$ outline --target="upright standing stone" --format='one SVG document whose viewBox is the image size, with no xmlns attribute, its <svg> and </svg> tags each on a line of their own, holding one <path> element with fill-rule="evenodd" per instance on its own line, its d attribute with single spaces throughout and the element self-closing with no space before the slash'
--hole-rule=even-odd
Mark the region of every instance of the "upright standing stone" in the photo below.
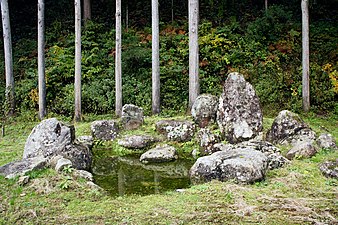
<svg viewBox="0 0 338 225">
<path fill-rule="evenodd" d="M 142 125 L 144 121 L 143 110 L 141 107 L 136 106 L 132 104 L 127 104 L 123 106 L 122 111 L 122 115 L 121 119 L 124 129 L 129 130 L 131 130 L 136 129 Z"/>
<path fill-rule="evenodd" d="M 261 130 L 262 132 L 262 124 L 263 116 L 258 97 L 255 92 L 251 84 L 245 81 L 244 76 L 236 72 L 230 74 L 225 82 L 222 94 L 219 101 L 219 105 L 217 113 L 217 122 L 223 135 L 231 143 L 237 143 L 251 139 L 258 135 Z"/>
<path fill-rule="evenodd" d="M 203 128 L 207 126 L 211 123 L 215 122 L 218 104 L 218 98 L 215 96 L 208 94 L 203 94 L 199 96 L 198 96 L 193 105 L 191 111 L 192 116 L 194 120 L 199 126 L 199 127 Z"/>
</svg>

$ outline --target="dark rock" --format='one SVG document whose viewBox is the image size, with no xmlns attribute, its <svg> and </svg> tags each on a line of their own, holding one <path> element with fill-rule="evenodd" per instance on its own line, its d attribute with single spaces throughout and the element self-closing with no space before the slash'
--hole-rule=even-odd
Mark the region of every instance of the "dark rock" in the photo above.
<svg viewBox="0 0 338 225">
<path fill-rule="evenodd" d="M 45 158 L 52 156 L 57 152 L 66 147 L 64 146 L 70 145 L 74 141 L 75 133 L 74 127 L 67 126 L 60 122 L 55 118 L 53 118 L 44 120 L 39 124 L 35 127 L 33 129 L 26 142 L 23 155 L 23 159 L 32 158 L 38 156 L 42 156 Z"/>
<path fill-rule="evenodd" d="M 334 160 L 336 161 L 329 161 L 323 162 L 323 163 L 319 165 L 319 168 L 322 173 L 325 177 L 338 179 L 338 159 Z"/>
<path fill-rule="evenodd" d="M 127 136 L 120 140 L 118 140 L 118 144 L 126 148 L 135 149 L 140 149 L 145 148 L 150 146 L 154 143 L 160 140 L 156 138 L 149 135 L 129 135 L 131 136 Z"/>
<path fill-rule="evenodd" d="M 48 160 L 41 156 L 25 159 L 18 161 L 12 162 L 0 167 L 0 175 L 4 176 L 9 179 L 19 175 L 25 175 L 25 173 L 35 170 L 44 168 L 47 164 Z"/>
<path fill-rule="evenodd" d="M 69 159 L 72 163 L 72 167 L 79 170 L 90 170 L 92 163 L 92 155 L 91 151 L 87 146 L 79 144 L 72 144 L 74 145 L 70 145 L 66 146 L 64 150 L 58 153 L 58 155 L 60 155 L 67 159 Z"/>
<path fill-rule="evenodd" d="M 190 171 L 190 175 L 191 179 L 194 183 L 207 182 L 216 179 L 222 181 L 234 180 L 240 183 L 252 183 L 264 179 L 267 170 L 268 164 L 268 158 L 262 153 L 249 148 L 247 149 L 239 149 L 235 150 L 223 151 L 216 152 L 209 156 L 205 156 L 198 159 L 192 167 Z"/>
<path fill-rule="evenodd" d="M 263 117 L 260 105 L 259 100 L 251 84 L 245 81 L 243 75 L 236 73 L 231 73 L 225 82 L 222 94 L 219 101 L 219 105 L 217 113 L 217 122 L 222 133 L 230 143 L 237 143 L 252 139 L 262 131 L 262 123 Z"/>
<path fill-rule="evenodd" d="M 80 137 L 76 138 L 76 142 L 87 146 L 90 149 L 92 149 L 94 142 L 93 137 L 91 136 L 78 136 Z"/>
<path fill-rule="evenodd" d="M 317 142 L 317 143 L 320 148 L 329 149 L 337 150 L 338 148 L 336 142 L 334 138 L 331 134 L 325 133 L 326 134 L 322 134 L 318 137 Z"/>
<path fill-rule="evenodd" d="M 218 104 L 218 97 L 208 94 L 203 94 L 199 96 L 198 96 L 193 105 L 191 110 L 191 114 L 195 122 L 196 123 L 202 128 L 206 127 L 210 124 L 215 122 Z"/>
<path fill-rule="evenodd" d="M 294 145 L 300 142 L 310 141 L 315 139 L 315 134 L 303 120 L 296 114 L 287 110 L 282 110 L 279 114 L 275 119 L 272 125 L 270 130 L 268 131 L 266 136 L 266 140 L 274 144 L 290 145 Z"/>
<path fill-rule="evenodd" d="M 220 136 L 212 133 L 208 128 L 203 128 L 197 133 L 197 137 L 200 147 L 201 156 L 202 155 L 209 155 L 217 151 L 219 151 L 219 148 L 213 146 L 221 141 L 221 140 Z"/>
<path fill-rule="evenodd" d="M 287 158 L 290 160 L 294 158 L 299 158 L 297 159 L 305 158 L 309 158 L 315 155 L 318 151 L 317 146 L 312 142 L 299 142 L 296 144 L 287 152 L 286 157 Z"/>
<path fill-rule="evenodd" d="M 173 161 L 177 159 L 178 157 L 176 150 L 174 147 L 167 145 L 159 145 L 155 148 L 150 150 L 141 155 L 140 160 L 143 163 L 149 163 L 168 162 Z"/>
<path fill-rule="evenodd" d="M 139 107 L 132 104 L 127 104 L 123 106 L 122 110 L 121 121 L 124 128 L 124 129 L 129 130 L 131 130 L 136 129 L 142 125 L 144 121 L 143 110 L 143 109 Z"/>
<path fill-rule="evenodd" d="M 118 124 L 116 121 L 112 120 L 101 120 L 99 121 L 95 121 L 91 123 L 91 127 L 92 137 L 99 140 L 107 141 L 111 141 L 117 138 L 119 131 Z"/>
</svg>

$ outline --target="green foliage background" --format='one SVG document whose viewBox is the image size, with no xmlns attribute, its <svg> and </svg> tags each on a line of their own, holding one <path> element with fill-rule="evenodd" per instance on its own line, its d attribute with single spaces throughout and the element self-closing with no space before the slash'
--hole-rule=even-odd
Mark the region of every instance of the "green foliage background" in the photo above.
<svg viewBox="0 0 338 225">
<path fill-rule="evenodd" d="M 229 72 L 236 71 L 243 73 L 248 81 L 252 83 L 266 112 L 272 113 L 285 108 L 297 112 L 301 112 L 301 26 L 298 7 L 284 4 L 270 6 L 267 12 L 253 8 L 249 9 L 241 5 L 237 11 L 215 11 L 217 0 L 207 4 L 202 1 L 201 5 L 214 10 L 208 15 L 202 14 L 199 31 L 201 93 L 221 94 L 223 83 Z M 115 31 L 110 21 L 102 21 L 102 17 L 98 17 L 84 26 L 82 34 L 82 76 L 83 112 L 88 113 L 103 114 L 114 111 L 115 95 L 114 71 Z M 330 113 L 338 115 L 338 94 L 335 88 L 336 81 L 333 75 L 338 69 L 338 30 L 335 17 L 330 20 L 323 18 L 317 10 L 310 27 L 311 71 L 311 99 L 312 109 L 317 113 Z M 64 20 L 59 18 L 51 21 L 46 33 L 46 56 L 47 102 L 49 112 L 70 116 L 73 114 L 74 88 L 74 37 L 73 28 Z M 162 23 L 160 32 L 161 106 L 164 113 L 186 112 L 188 97 L 188 33 L 187 20 L 183 18 L 172 23 Z M 151 111 L 151 28 L 132 17 L 130 28 L 123 31 L 123 51 L 122 55 L 123 83 L 123 103 L 132 103 L 143 107 L 148 115 Z M 37 52 L 36 40 L 29 35 L 14 40 L 14 65 L 18 111 L 23 112 L 38 109 L 37 84 Z M 0 85 L 0 102 L 4 97 L 4 78 Z M 320 9 L 322 13 L 328 9 Z M 1 72 L 4 65 L 0 65 Z M 228 12 L 230 16 L 223 14 Z"/>
</svg>

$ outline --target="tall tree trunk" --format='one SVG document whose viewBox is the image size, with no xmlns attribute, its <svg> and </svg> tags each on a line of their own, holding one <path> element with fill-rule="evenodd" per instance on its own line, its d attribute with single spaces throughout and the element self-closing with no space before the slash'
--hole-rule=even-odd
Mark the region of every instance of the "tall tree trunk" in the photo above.
<svg viewBox="0 0 338 225">
<path fill-rule="evenodd" d="M 116 46 L 115 55 L 116 53 L 115 60 L 115 92 L 116 90 L 115 99 L 115 112 L 116 116 L 120 117 L 122 112 L 122 75 L 121 58 L 122 34 L 122 30 L 121 25 L 122 27 L 121 20 L 121 0 L 116 0 Z"/>
<path fill-rule="evenodd" d="M 171 23 L 175 22 L 174 21 L 174 0 L 172 0 L 171 3 Z"/>
<path fill-rule="evenodd" d="M 15 106 L 14 85 L 13 67 L 12 46 L 11 34 L 10 21 L 9 14 L 8 1 L 6 0 L 2 0 L 1 3 L 2 22 L 3 28 L 4 50 L 5 58 L 5 62 L 6 84 L 6 95 L 5 114 L 9 116 L 13 115 L 15 110 Z"/>
<path fill-rule="evenodd" d="M 81 121 L 82 117 L 81 112 L 81 57 L 81 6 L 81 0 L 75 0 L 75 117 L 75 121 Z"/>
<path fill-rule="evenodd" d="M 160 111 L 160 75 L 159 54 L 159 15 L 158 0 L 152 0 L 152 113 L 157 115 Z"/>
<path fill-rule="evenodd" d="M 189 0 L 189 110 L 190 110 L 193 104 L 199 93 L 199 56 L 198 35 L 198 30 L 199 8 L 199 4 L 198 0 Z"/>
<path fill-rule="evenodd" d="M 308 0 L 302 0 L 301 4 L 302 12 L 302 86 L 303 108 L 304 112 L 308 112 L 310 108 L 310 98 L 309 75 L 310 71 L 309 62 L 309 57 L 310 53 L 309 48 L 309 17 Z"/>
<path fill-rule="evenodd" d="M 128 33 L 129 25 L 129 7 L 128 0 L 126 2 L 126 30 Z"/>
<path fill-rule="evenodd" d="M 91 20 L 91 0 L 83 0 L 83 6 L 84 16 L 84 20 L 85 22 L 89 20 Z"/>
<path fill-rule="evenodd" d="M 44 33 L 45 29 L 45 18 L 44 20 L 45 9 L 44 0 L 39 0 L 38 3 L 38 76 L 39 98 L 39 119 L 42 120 L 46 115 L 46 92 L 45 73 L 45 37 Z"/>
<path fill-rule="evenodd" d="M 267 13 L 268 7 L 268 0 L 265 0 L 265 10 Z"/>
</svg>

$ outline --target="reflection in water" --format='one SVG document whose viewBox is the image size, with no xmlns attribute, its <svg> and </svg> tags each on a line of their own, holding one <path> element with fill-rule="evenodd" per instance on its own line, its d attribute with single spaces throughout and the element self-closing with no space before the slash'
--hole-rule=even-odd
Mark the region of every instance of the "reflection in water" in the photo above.
<svg viewBox="0 0 338 225">
<path fill-rule="evenodd" d="M 103 188 L 113 195 L 138 194 L 144 195 L 164 192 L 170 190 L 189 187 L 190 183 L 189 174 L 188 174 L 193 162 L 185 160 L 177 160 L 176 162 L 152 164 L 146 165 L 139 162 L 139 158 L 127 157 L 111 157 L 107 158 L 94 160 L 93 172 L 95 183 Z"/>
</svg>

